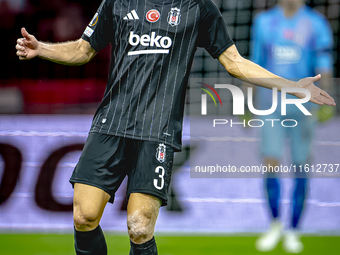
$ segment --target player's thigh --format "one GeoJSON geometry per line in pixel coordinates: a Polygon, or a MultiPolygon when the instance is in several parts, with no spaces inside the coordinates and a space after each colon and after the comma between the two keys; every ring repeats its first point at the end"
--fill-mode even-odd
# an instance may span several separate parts
{"type": "Polygon", "coordinates": [[[98,225],[103,213],[105,207],[111,196],[103,190],[96,187],[80,183],[74,183],[74,197],[73,201],[74,221],[76,229],[81,230],[89,230],[94,229],[98,225]],[[80,229],[84,227],[86,229],[80,229]]]}

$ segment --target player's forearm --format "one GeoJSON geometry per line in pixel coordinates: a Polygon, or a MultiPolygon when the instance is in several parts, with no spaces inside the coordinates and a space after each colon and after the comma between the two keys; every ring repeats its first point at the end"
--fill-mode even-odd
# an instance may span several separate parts
{"type": "Polygon", "coordinates": [[[253,84],[259,86],[265,87],[271,89],[275,87],[280,91],[282,88],[291,87],[296,87],[298,83],[283,78],[273,74],[265,69],[254,63],[244,58],[240,57],[241,58],[234,61],[230,61],[229,65],[226,69],[232,76],[253,84]]]}
{"type": "Polygon", "coordinates": [[[80,41],[81,39],[77,41],[68,42],[64,43],[54,43],[52,44],[39,42],[39,50],[38,57],[57,63],[65,65],[81,65],[86,63],[90,61],[94,57],[95,53],[94,51],[90,51],[84,47],[80,41]]]}

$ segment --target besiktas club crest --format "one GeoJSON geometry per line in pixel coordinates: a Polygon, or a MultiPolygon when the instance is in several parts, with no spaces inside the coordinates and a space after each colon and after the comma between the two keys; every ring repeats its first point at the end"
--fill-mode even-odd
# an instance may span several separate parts
{"type": "Polygon", "coordinates": [[[180,9],[176,8],[171,8],[171,12],[170,10],[168,17],[168,22],[172,27],[177,26],[180,22],[181,13],[180,15],[180,9]]]}
{"type": "Polygon", "coordinates": [[[165,144],[161,143],[157,149],[156,158],[160,163],[163,163],[165,160],[166,151],[166,147],[165,144]]]}

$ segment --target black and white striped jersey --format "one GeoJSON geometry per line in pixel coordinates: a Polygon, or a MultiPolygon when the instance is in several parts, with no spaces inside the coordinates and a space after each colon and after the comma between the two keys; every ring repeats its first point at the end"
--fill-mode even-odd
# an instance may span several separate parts
{"type": "Polygon", "coordinates": [[[219,10],[211,0],[104,0],[83,34],[82,38],[90,43],[92,48],[98,52],[110,43],[112,46],[110,71],[104,97],[94,117],[90,132],[96,132],[142,140],[160,141],[180,150],[185,93],[193,57],[197,47],[204,47],[215,59],[233,44],[219,10]]]}

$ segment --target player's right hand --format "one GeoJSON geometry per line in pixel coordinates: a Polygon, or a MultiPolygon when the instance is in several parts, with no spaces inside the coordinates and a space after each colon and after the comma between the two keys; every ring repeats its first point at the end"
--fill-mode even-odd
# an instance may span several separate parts
{"type": "MultiPolygon", "coordinates": [[[[310,102],[320,105],[324,105],[325,104],[331,106],[336,106],[335,101],[328,93],[315,86],[314,83],[315,82],[319,81],[321,79],[321,75],[320,74],[314,77],[309,77],[299,80],[297,84],[297,87],[303,88],[309,90],[311,94],[311,97],[310,102]]],[[[294,93],[295,97],[302,98],[306,97],[304,93],[294,93]]]]}
{"type": "Polygon", "coordinates": [[[19,58],[21,60],[29,60],[37,56],[38,54],[39,43],[38,42],[36,38],[28,33],[24,27],[23,29],[22,27],[21,32],[23,36],[24,37],[17,40],[16,50],[17,50],[16,54],[19,58]]]}

